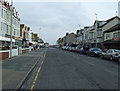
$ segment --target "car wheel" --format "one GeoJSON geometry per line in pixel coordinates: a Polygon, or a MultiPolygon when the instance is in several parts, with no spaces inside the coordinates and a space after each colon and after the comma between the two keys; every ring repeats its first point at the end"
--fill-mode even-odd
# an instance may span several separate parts
{"type": "Polygon", "coordinates": [[[88,57],[90,55],[88,52],[88,57]]]}
{"type": "Polygon", "coordinates": [[[92,57],[96,56],[94,55],[96,54],[92,53],[92,57]]]}
{"type": "Polygon", "coordinates": [[[90,53],[90,56],[93,57],[93,55],[94,54],[90,53]]]}
{"type": "Polygon", "coordinates": [[[111,57],[110,55],[110,61],[114,60],[113,59],[112,55],[111,57]]]}

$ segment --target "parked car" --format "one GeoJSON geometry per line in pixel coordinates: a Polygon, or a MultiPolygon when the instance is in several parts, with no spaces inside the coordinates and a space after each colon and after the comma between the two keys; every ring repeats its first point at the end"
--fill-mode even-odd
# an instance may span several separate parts
{"type": "Polygon", "coordinates": [[[75,52],[78,53],[79,53],[79,52],[81,49],[78,45],[75,49],[75,52]]]}
{"type": "Polygon", "coordinates": [[[75,52],[76,47],[75,49],[75,47],[71,47],[71,51],[74,52],[75,52]]]}
{"type": "Polygon", "coordinates": [[[101,54],[103,55],[100,57],[104,59],[115,60],[119,60],[120,54],[120,50],[114,49],[110,49],[106,52],[101,54]]]}
{"type": "Polygon", "coordinates": [[[64,46],[63,45],[62,50],[66,50],[66,46],[64,46]]]}
{"type": "Polygon", "coordinates": [[[68,46],[66,46],[65,50],[68,50],[68,46]]]}
{"type": "Polygon", "coordinates": [[[79,53],[82,54],[87,54],[88,52],[88,50],[83,48],[84,47],[80,48],[79,53]]]}
{"type": "Polygon", "coordinates": [[[88,55],[91,56],[101,56],[103,52],[100,48],[90,48],[88,52],[88,55]]]}
{"type": "Polygon", "coordinates": [[[68,51],[71,51],[72,49],[72,47],[70,45],[68,48],[68,51]]]}
{"type": "Polygon", "coordinates": [[[91,46],[90,43],[85,43],[83,46],[83,48],[82,46],[79,52],[79,53],[84,54],[88,54],[88,52],[91,46]]]}

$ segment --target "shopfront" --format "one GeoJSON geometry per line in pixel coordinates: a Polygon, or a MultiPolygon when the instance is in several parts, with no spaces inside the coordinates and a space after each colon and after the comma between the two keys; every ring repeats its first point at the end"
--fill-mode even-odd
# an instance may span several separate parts
{"type": "Polygon", "coordinates": [[[119,38],[115,40],[114,39],[106,41],[103,42],[104,48],[107,49],[119,49],[120,51],[120,38],[119,38]]]}
{"type": "MultiPolygon", "coordinates": [[[[10,38],[2,37],[0,37],[0,49],[2,49],[2,47],[9,46],[10,46],[10,38]]],[[[13,38],[12,41],[13,45],[15,42],[15,40],[13,38]]]]}

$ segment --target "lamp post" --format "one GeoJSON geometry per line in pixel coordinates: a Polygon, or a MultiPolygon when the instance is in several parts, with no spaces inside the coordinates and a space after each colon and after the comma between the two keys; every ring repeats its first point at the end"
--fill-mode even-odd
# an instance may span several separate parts
{"type": "Polygon", "coordinates": [[[97,47],[97,13],[95,13],[96,19],[96,49],[97,47]]]}
{"type": "MultiPolygon", "coordinates": [[[[79,35],[78,40],[78,44],[79,46],[81,41],[80,37],[81,37],[79,33],[78,35],[79,35]]],[[[81,31],[81,25],[79,25],[80,29],[80,33],[81,31]]]]}
{"type": "Polygon", "coordinates": [[[10,9],[11,19],[11,29],[10,36],[11,34],[10,41],[10,58],[12,58],[12,24],[13,20],[12,22],[13,9],[13,0],[11,0],[11,5],[10,9]]]}

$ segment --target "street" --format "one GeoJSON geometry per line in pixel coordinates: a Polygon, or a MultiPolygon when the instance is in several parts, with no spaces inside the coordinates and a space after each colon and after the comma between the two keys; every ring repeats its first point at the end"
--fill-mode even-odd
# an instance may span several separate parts
{"type": "Polygon", "coordinates": [[[86,55],[82,55],[75,53],[58,49],[50,48],[48,49],[43,49],[46,51],[43,56],[42,61],[38,62],[37,66],[34,70],[29,76],[21,88],[24,89],[32,89],[30,90],[39,89],[114,89],[118,89],[118,66],[117,62],[114,62],[106,60],[99,58],[90,57],[86,55]]]}
{"type": "Polygon", "coordinates": [[[105,2],[101,0],[96,1],[92,0],[88,1],[82,0],[22,0],[17,1],[15,0],[0,0],[0,74],[0,90],[4,91],[23,91],[50,90],[58,90],[62,91],[67,90],[75,90],[79,91],[80,90],[84,91],[88,90],[93,91],[120,91],[120,73],[119,75],[120,65],[120,0],[113,0],[105,2]]]}

